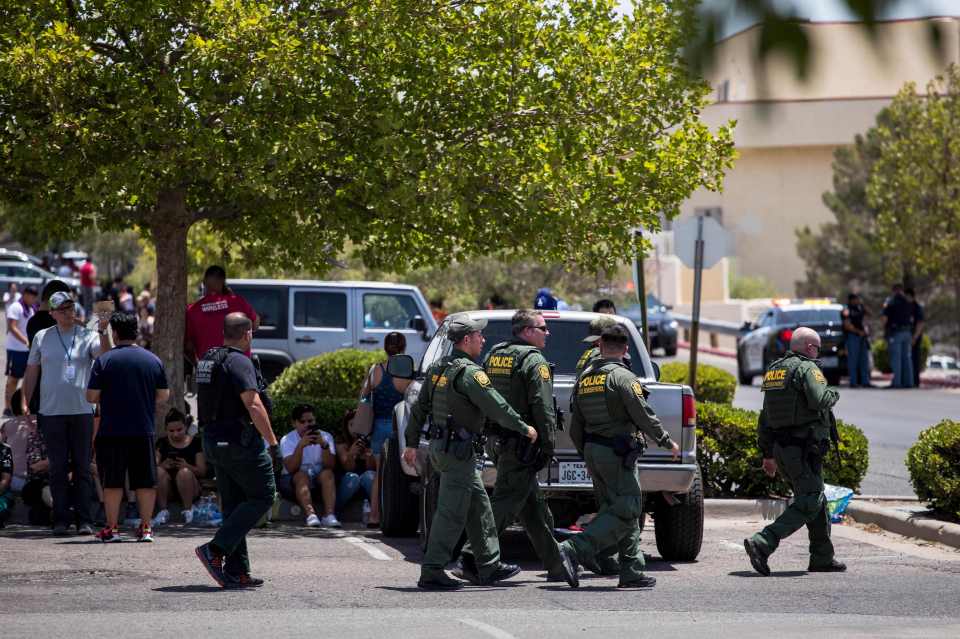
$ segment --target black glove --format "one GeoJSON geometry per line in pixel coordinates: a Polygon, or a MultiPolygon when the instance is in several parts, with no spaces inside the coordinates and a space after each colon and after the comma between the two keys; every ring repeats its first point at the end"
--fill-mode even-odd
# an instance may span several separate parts
{"type": "Polygon", "coordinates": [[[283,468],[283,459],[280,450],[279,445],[272,445],[267,449],[272,462],[275,475],[281,475],[283,468]]]}

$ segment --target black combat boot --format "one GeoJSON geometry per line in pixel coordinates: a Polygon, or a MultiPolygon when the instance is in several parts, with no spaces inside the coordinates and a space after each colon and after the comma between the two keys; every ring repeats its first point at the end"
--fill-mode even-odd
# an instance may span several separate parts
{"type": "Polygon", "coordinates": [[[620,580],[617,587],[620,588],[651,588],[655,586],[656,580],[653,576],[641,575],[639,577],[629,580],[620,580]]]}
{"type": "Polygon", "coordinates": [[[810,572],[846,572],[846,565],[843,563],[832,559],[830,564],[819,566],[809,565],[807,571],[810,572]]]}
{"type": "Polygon", "coordinates": [[[478,582],[470,581],[475,585],[485,586],[492,585],[510,578],[520,573],[521,569],[518,565],[512,564],[507,564],[501,562],[487,578],[478,578],[478,582]]]}
{"type": "Polygon", "coordinates": [[[558,546],[567,583],[571,588],[579,588],[579,565],[576,556],[570,547],[564,542],[558,546]]]}
{"type": "Polygon", "coordinates": [[[424,575],[422,574],[417,584],[419,588],[426,590],[443,591],[457,590],[463,588],[463,582],[451,578],[442,571],[437,574],[424,575]]]}
{"type": "Polygon", "coordinates": [[[471,554],[462,554],[458,560],[455,567],[452,572],[455,577],[466,580],[477,585],[480,581],[479,572],[476,565],[475,557],[471,554]]]}
{"type": "Polygon", "coordinates": [[[767,557],[752,538],[748,538],[744,540],[744,547],[750,559],[753,568],[760,574],[764,576],[769,576],[771,572],[767,562],[767,557]]]}

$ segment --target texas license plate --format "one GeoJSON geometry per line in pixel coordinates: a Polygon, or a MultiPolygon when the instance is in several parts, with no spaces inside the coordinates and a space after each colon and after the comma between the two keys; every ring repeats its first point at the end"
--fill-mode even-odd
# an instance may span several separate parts
{"type": "Polygon", "coordinates": [[[823,357],[821,361],[823,368],[837,368],[839,365],[839,360],[837,356],[830,356],[826,357],[823,357]]]}
{"type": "Polygon", "coordinates": [[[559,462],[559,483],[576,484],[588,484],[592,483],[592,478],[586,466],[585,462],[559,462]]]}

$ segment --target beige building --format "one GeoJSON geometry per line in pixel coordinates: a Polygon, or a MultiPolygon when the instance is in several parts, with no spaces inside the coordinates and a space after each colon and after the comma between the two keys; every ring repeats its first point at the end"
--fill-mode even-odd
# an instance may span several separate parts
{"type": "MultiPolygon", "coordinates": [[[[682,216],[705,214],[715,217],[734,235],[736,244],[734,266],[738,275],[761,276],[772,282],[783,295],[794,294],[796,281],[804,277],[804,264],[797,254],[795,229],[805,226],[816,227],[835,218],[822,202],[822,194],[832,187],[832,155],[837,146],[851,144],[855,136],[873,125],[877,114],[908,81],[916,82],[921,90],[951,62],[960,62],[960,0],[956,16],[879,22],[873,42],[860,24],[845,22],[811,22],[804,25],[816,54],[805,81],[798,79],[791,59],[773,58],[759,68],[755,55],[759,28],[751,27],[722,40],[717,47],[715,64],[706,77],[715,90],[716,102],[704,111],[703,118],[712,128],[733,119],[737,121],[734,136],[739,155],[734,168],[727,173],[724,193],[696,192],[682,208],[682,216]],[[940,56],[935,55],[929,43],[930,22],[936,21],[944,37],[940,56]]],[[[674,293],[663,291],[662,295],[683,304],[686,295],[680,289],[674,293]]],[[[711,286],[712,299],[728,293],[711,286]]]]}

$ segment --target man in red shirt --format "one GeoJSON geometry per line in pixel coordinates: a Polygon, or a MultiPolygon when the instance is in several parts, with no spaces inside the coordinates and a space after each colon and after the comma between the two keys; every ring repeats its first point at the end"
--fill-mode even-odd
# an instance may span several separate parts
{"type": "Polygon", "coordinates": [[[97,270],[91,259],[87,259],[81,266],[79,270],[81,289],[81,304],[86,312],[86,316],[89,317],[91,313],[94,300],[94,288],[96,284],[97,270]]]}
{"type": "Polygon", "coordinates": [[[223,326],[225,317],[230,313],[241,312],[252,320],[255,332],[259,326],[259,318],[251,305],[242,297],[232,292],[226,285],[226,273],[222,267],[214,265],[206,269],[203,282],[205,295],[194,303],[189,305],[186,312],[186,328],[184,346],[186,355],[192,362],[196,362],[205,355],[209,349],[223,346],[224,342],[223,326]]]}

